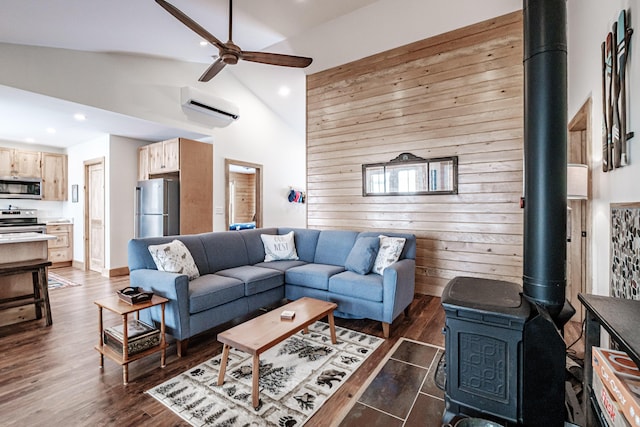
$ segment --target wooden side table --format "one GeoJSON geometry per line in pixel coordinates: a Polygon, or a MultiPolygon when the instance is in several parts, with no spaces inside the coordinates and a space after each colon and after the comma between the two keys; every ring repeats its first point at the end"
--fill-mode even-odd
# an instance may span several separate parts
{"type": "Polygon", "coordinates": [[[165,305],[169,299],[154,295],[150,301],[134,304],[129,304],[123,301],[116,295],[93,301],[99,307],[99,343],[94,347],[100,354],[100,367],[103,368],[104,364],[104,355],[123,366],[123,385],[128,384],[128,364],[133,361],[137,360],[160,351],[161,353],[161,368],[165,367],[166,352],[165,325],[165,305]],[[136,319],[139,319],[139,311],[157,305],[161,305],[161,316],[160,343],[157,345],[135,354],[131,355],[128,354],[128,315],[132,313],[136,313],[136,319]],[[122,355],[104,343],[103,332],[104,332],[103,321],[103,308],[122,316],[123,326],[123,342],[122,355]]]}

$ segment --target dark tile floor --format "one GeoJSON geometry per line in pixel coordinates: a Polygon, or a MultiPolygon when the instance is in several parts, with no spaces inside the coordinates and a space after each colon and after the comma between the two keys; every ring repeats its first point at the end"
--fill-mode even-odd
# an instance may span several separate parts
{"type": "Polygon", "coordinates": [[[379,426],[390,427],[401,426],[408,427],[419,426],[423,427],[428,426],[440,427],[442,423],[442,415],[444,408],[444,392],[435,386],[434,373],[443,350],[424,343],[402,339],[394,351],[340,424],[341,427],[375,427],[379,426]]]}

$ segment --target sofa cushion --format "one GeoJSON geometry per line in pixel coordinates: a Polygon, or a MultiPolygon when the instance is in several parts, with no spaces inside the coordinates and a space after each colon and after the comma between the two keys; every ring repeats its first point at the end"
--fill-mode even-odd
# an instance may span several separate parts
{"type": "Polygon", "coordinates": [[[283,260],[281,261],[262,262],[255,264],[256,267],[260,267],[274,269],[279,271],[284,272],[293,267],[294,267],[306,264],[304,261],[298,260],[283,260]]]}
{"type": "Polygon", "coordinates": [[[344,266],[347,258],[359,233],[353,231],[337,230],[325,230],[320,232],[315,254],[314,263],[321,264],[326,264],[344,266]]]}
{"type": "Polygon", "coordinates": [[[243,282],[237,279],[213,274],[208,274],[199,277],[189,282],[189,311],[191,314],[200,312],[235,300],[243,297],[245,293],[245,286],[243,282]]]}
{"type": "Polygon", "coordinates": [[[231,277],[241,281],[245,284],[245,296],[252,295],[284,285],[284,275],[281,271],[261,267],[251,266],[242,266],[230,269],[220,270],[215,274],[227,277],[231,277]]]}
{"type": "Polygon", "coordinates": [[[179,240],[185,244],[193,258],[201,275],[211,273],[202,240],[200,235],[184,235],[182,236],[169,236],[131,239],[128,244],[128,262],[129,270],[132,271],[139,269],[152,269],[157,270],[155,263],[148,249],[148,245],[155,245],[168,243],[175,239],[179,240]]]}
{"type": "Polygon", "coordinates": [[[278,228],[278,234],[286,234],[294,230],[294,238],[296,249],[299,259],[308,263],[314,262],[314,260],[318,238],[320,234],[320,230],[296,228],[278,228]]]}
{"type": "Polygon", "coordinates": [[[399,237],[392,237],[380,235],[380,247],[376,257],[374,265],[372,269],[374,273],[382,275],[385,268],[398,261],[404,247],[406,239],[399,237]]]}
{"type": "Polygon", "coordinates": [[[380,239],[376,237],[358,237],[346,260],[345,267],[348,270],[362,275],[367,274],[370,272],[374,264],[379,248],[379,243],[380,239]]]}
{"type": "Polygon", "coordinates": [[[238,232],[245,242],[248,258],[248,265],[254,265],[264,261],[265,256],[264,247],[261,238],[261,234],[268,234],[273,235],[278,234],[278,228],[260,228],[254,229],[242,230],[238,232]]]}
{"type": "Polygon", "coordinates": [[[345,271],[331,277],[329,281],[329,292],[336,294],[349,296],[370,301],[379,302],[383,301],[383,277],[379,275],[375,274],[360,275],[351,271],[345,271]]]}
{"type": "Polygon", "coordinates": [[[232,232],[226,231],[224,232],[218,232],[204,233],[199,235],[202,239],[211,273],[226,269],[232,268],[249,264],[247,251],[245,243],[239,232],[232,232]]]}
{"type": "MultiPolygon", "coordinates": [[[[400,233],[385,231],[384,235],[391,237],[400,237],[406,239],[402,252],[399,259],[416,259],[416,237],[414,234],[406,233],[400,233]]],[[[382,233],[378,232],[366,231],[368,232],[361,232],[358,237],[373,236],[377,237],[382,233]]]]}
{"type": "Polygon", "coordinates": [[[283,235],[274,235],[262,234],[261,237],[264,247],[265,255],[264,262],[284,260],[299,260],[296,250],[293,231],[288,233],[283,235]]]}
{"type": "Polygon", "coordinates": [[[200,276],[199,271],[189,250],[180,240],[174,240],[169,243],[147,246],[150,253],[158,270],[167,272],[178,273],[187,275],[190,280],[194,279],[200,276]]]}
{"type": "Polygon", "coordinates": [[[313,263],[315,264],[307,264],[291,268],[285,272],[285,282],[288,284],[319,289],[324,290],[328,290],[329,278],[334,275],[344,271],[344,267],[339,266],[313,263]]]}

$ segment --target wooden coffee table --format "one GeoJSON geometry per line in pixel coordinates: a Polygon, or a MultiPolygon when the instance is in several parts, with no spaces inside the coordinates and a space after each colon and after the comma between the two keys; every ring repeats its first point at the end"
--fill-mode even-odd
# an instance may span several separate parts
{"type": "Polygon", "coordinates": [[[333,312],[338,307],[335,303],[304,297],[269,312],[218,334],[217,339],[224,344],[218,381],[218,385],[223,385],[230,346],[253,356],[252,377],[252,403],[255,409],[259,406],[259,355],[301,330],[308,334],[308,326],[314,322],[328,315],[332,343],[337,344],[333,312]],[[281,320],[280,315],[285,310],[296,311],[293,320],[281,320]]]}

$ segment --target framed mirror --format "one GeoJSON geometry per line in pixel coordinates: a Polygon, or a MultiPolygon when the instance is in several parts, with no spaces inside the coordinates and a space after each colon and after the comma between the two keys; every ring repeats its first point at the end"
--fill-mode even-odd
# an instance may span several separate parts
{"type": "Polygon", "coordinates": [[[241,161],[229,159],[225,159],[225,198],[226,202],[225,217],[225,223],[228,230],[237,230],[262,227],[262,165],[241,161]]]}
{"type": "Polygon", "coordinates": [[[403,153],[388,162],[362,165],[363,196],[396,195],[456,194],[458,190],[457,180],[458,168],[458,156],[426,159],[408,153],[403,153]]]}

